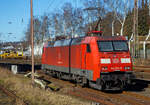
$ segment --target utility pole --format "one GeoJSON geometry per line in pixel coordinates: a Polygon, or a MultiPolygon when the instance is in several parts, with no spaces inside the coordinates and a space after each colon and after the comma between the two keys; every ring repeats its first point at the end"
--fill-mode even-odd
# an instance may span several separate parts
{"type": "Polygon", "coordinates": [[[31,25],[30,33],[31,31],[31,46],[32,60],[32,85],[34,85],[34,40],[33,27],[33,2],[34,1],[30,0],[30,9],[31,21],[30,19],[31,23],[30,25],[31,25]]]}
{"type": "Polygon", "coordinates": [[[136,27],[136,33],[135,31],[136,39],[136,55],[139,59],[139,51],[140,53],[139,48],[139,41],[138,28],[138,0],[136,2],[136,25],[135,23],[136,27]]]}
{"type": "Polygon", "coordinates": [[[133,23],[134,21],[133,28],[134,41],[133,46],[133,54],[134,60],[136,56],[137,58],[139,48],[138,43],[139,45],[138,41],[139,43],[138,38],[138,0],[134,0],[134,14],[133,23]]]}
{"type": "MultiPolygon", "coordinates": [[[[149,26],[149,32],[144,42],[143,43],[143,51],[144,59],[148,58],[147,57],[146,50],[147,39],[148,40],[150,36],[150,24],[149,26]]],[[[150,23],[150,0],[149,1],[149,18],[148,16],[149,21],[148,22],[150,23]]]]}
{"type": "MultiPolygon", "coordinates": [[[[149,1],[149,25],[150,23],[150,0],[149,1]]],[[[150,34],[150,24],[149,26],[149,36],[150,34]]]]}

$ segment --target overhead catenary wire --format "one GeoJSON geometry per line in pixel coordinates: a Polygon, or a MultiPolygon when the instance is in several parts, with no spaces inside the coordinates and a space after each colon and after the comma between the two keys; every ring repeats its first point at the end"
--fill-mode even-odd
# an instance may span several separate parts
{"type": "Polygon", "coordinates": [[[51,1],[47,4],[49,4],[46,10],[47,12],[49,9],[55,1],[56,0],[49,0],[51,1]]]}
{"type": "Polygon", "coordinates": [[[61,6],[60,5],[64,4],[64,1],[66,0],[64,0],[62,1],[60,2],[62,3],[56,2],[60,4],[57,4],[57,7],[54,8],[54,10],[55,12],[57,8],[59,11],[61,6]]]}

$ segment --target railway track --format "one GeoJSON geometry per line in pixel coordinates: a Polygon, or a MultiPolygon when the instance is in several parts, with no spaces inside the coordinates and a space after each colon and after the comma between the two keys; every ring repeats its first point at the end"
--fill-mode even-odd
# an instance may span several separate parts
{"type": "Polygon", "coordinates": [[[12,92],[5,88],[1,85],[0,86],[0,90],[8,96],[14,99],[15,99],[15,101],[16,105],[29,105],[22,100],[22,99],[17,96],[12,92]]]}
{"type": "Polygon", "coordinates": [[[68,81],[60,80],[56,78],[54,78],[44,74],[41,70],[39,73],[47,80],[59,85],[61,88],[60,90],[60,93],[67,94],[75,96],[79,98],[80,96],[80,98],[88,100],[94,102],[99,103],[103,105],[149,105],[150,103],[150,97],[147,97],[136,93],[131,91],[117,92],[111,91],[113,92],[107,92],[107,93],[96,90],[89,88],[83,88],[79,86],[69,82],[68,81]],[[63,91],[61,91],[61,90],[65,90],[65,92],[63,91]]]}
{"type": "MultiPolygon", "coordinates": [[[[44,72],[40,70],[38,73],[39,74],[46,80],[51,82],[57,85],[59,85],[59,87],[61,87],[60,91],[57,92],[60,92],[62,94],[67,94],[78,97],[79,98],[88,100],[93,102],[100,103],[100,105],[150,105],[150,97],[145,96],[135,93],[136,92],[125,91],[122,93],[111,92],[107,93],[96,90],[89,88],[81,88],[80,86],[76,86],[76,85],[67,81],[57,79],[47,75],[46,76],[44,72]]],[[[16,102],[18,100],[22,102],[23,104],[20,105],[27,105],[23,100],[18,98],[16,95],[11,92],[10,92],[4,88],[0,86],[1,91],[2,90],[4,90],[5,93],[14,98],[15,98],[16,102]]],[[[150,88],[149,86],[148,88],[150,88]]]]}
{"type": "Polygon", "coordinates": [[[108,101],[103,97],[97,97],[93,94],[91,94],[87,92],[86,93],[82,91],[77,91],[73,90],[75,91],[71,91],[67,93],[78,97],[79,97],[89,100],[93,101],[97,103],[99,103],[103,105],[116,105],[108,101]]]}
{"type": "Polygon", "coordinates": [[[146,66],[142,65],[144,66],[139,66],[135,65],[134,67],[141,68],[150,68],[150,66],[146,66]]]}
{"type": "Polygon", "coordinates": [[[143,72],[150,73],[150,66],[134,66],[133,69],[134,67],[134,71],[139,72],[143,72]]]}
{"type": "MultiPolygon", "coordinates": [[[[101,96],[105,97],[105,98],[110,100],[111,98],[111,102],[114,103],[115,103],[115,105],[119,104],[120,105],[120,104],[125,105],[123,104],[136,105],[147,105],[147,100],[144,100],[144,102],[139,101],[139,95],[138,94],[134,94],[134,96],[132,92],[132,95],[129,91],[128,93],[129,94],[127,94],[123,92],[124,93],[119,93],[113,92],[105,93],[100,91],[88,89],[86,89],[86,93],[88,90],[88,92],[92,92],[92,93],[96,95],[94,96],[101,96]],[[137,97],[134,97],[135,96],[137,97]]],[[[148,103],[150,104],[150,100],[148,103]]],[[[143,98],[146,99],[146,98],[147,97],[143,98]]],[[[148,97],[147,98],[148,100],[148,97]]]]}
{"type": "Polygon", "coordinates": [[[150,66],[135,66],[133,67],[134,73],[136,76],[138,78],[146,80],[150,80],[150,66]]]}
{"type": "Polygon", "coordinates": [[[62,93],[68,95],[69,93],[69,95],[78,97],[94,102],[99,103],[103,105],[116,105],[114,104],[113,104],[104,98],[103,97],[105,96],[100,95],[102,96],[98,97],[92,93],[90,92],[86,93],[88,92],[84,92],[84,90],[81,90],[85,88],[82,88],[78,85],[75,84],[68,81],[60,80],[56,78],[54,78],[50,76],[46,75],[42,72],[40,72],[42,71],[38,72],[43,78],[49,81],[55,83],[53,84],[59,85],[60,88],[61,86],[60,93],[62,93]],[[61,90],[65,90],[66,91],[61,91],[61,90]]]}
{"type": "Polygon", "coordinates": [[[150,97],[143,96],[132,92],[115,93],[114,92],[112,93],[105,93],[100,91],[94,90],[87,88],[79,88],[77,89],[70,92],[70,93],[74,95],[79,96],[86,99],[92,99],[96,101],[97,102],[103,103],[105,105],[127,105],[125,104],[130,105],[149,105],[150,103],[150,97]]]}
{"type": "Polygon", "coordinates": [[[144,101],[147,102],[149,102],[150,104],[150,97],[147,97],[133,92],[128,92],[124,91],[123,94],[129,96],[131,96],[144,101]]]}

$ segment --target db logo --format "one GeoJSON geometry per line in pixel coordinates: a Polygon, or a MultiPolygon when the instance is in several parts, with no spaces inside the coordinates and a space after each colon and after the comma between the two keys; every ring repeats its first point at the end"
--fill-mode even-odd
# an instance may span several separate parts
{"type": "Polygon", "coordinates": [[[115,58],[114,60],[113,58],[113,63],[119,63],[119,59],[115,58]]]}

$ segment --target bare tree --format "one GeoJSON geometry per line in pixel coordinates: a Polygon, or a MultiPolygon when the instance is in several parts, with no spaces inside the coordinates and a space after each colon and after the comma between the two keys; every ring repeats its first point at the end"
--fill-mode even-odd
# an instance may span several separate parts
{"type": "Polygon", "coordinates": [[[41,30],[40,34],[41,32],[41,43],[43,43],[45,39],[48,39],[49,37],[49,32],[50,22],[49,18],[47,14],[43,14],[45,15],[41,17],[41,27],[40,32],[41,30]]]}
{"type": "Polygon", "coordinates": [[[41,29],[41,24],[42,24],[40,20],[38,19],[40,18],[34,18],[34,43],[36,44],[40,44],[43,39],[41,38],[42,34],[41,29]]]}
{"type": "MultiPolygon", "coordinates": [[[[99,19],[103,19],[104,18],[106,14],[106,10],[104,4],[103,6],[104,2],[103,0],[86,0],[84,1],[85,9],[87,12],[86,18],[88,19],[88,23],[85,24],[89,24],[88,30],[89,28],[91,30],[95,24],[92,23],[96,23],[99,19]]],[[[101,27],[100,27],[102,24],[101,22],[99,28],[99,31],[101,27]]]]}
{"type": "Polygon", "coordinates": [[[82,33],[84,29],[83,26],[84,28],[83,24],[84,24],[83,20],[84,22],[83,14],[83,10],[80,8],[73,8],[71,4],[70,3],[66,3],[62,8],[63,12],[62,17],[63,15],[63,25],[64,33],[67,35],[71,35],[72,37],[76,34],[78,34],[78,35],[82,33]]]}
{"type": "Polygon", "coordinates": [[[53,27],[55,34],[54,32],[55,36],[57,36],[64,35],[63,30],[63,18],[62,14],[58,13],[53,14],[53,18],[52,16],[53,21],[53,25],[54,29],[53,27]]]}
{"type": "Polygon", "coordinates": [[[30,32],[30,24],[28,24],[27,28],[24,33],[25,35],[23,39],[24,39],[24,42],[25,40],[28,44],[29,47],[31,41],[30,32]]]}
{"type": "Polygon", "coordinates": [[[73,8],[71,4],[69,3],[68,3],[64,4],[64,6],[62,7],[63,13],[64,24],[65,26],[66,34],[69,35],[73,36],[74,32],[73,25],[73,8]]]}
{"type": "Polygon", "coordinates": [[[131,9],[131,1],[129,0],[112,0],[114,1],[110,0],[105,0],[105,2],[107,5],[111,10],[114,14],[114,17],[112,23],[112,35],[114,35],[114,30],[113,29],[115,20],[118,20],[119,21],[121,25],[120,34],[122,37],[123,33],[124,25],[125,23],[128,11],[131,9]]]}
{"type": "Polygon", "coordinates": [[[102,21],[103,35],[115,35],[111,33],[113,33],[118,32],[118,28],[120,31],[119,27],[120,29],[120,23],[118,26],[118,21],[115,20],[114,22],[114,13],[112,12],[108,12],[105,17],[105,19],[104,17],[102,21]],[[115,27],[115,32],[111,32],[114,31],[113,27],[114,29],[115,27]],[[113,26],[112,27],[112,25],[113,25],[113,26]]]}
{"type": "MultiPolygon", "coordinates": [[[[47,15],[45,13],[43,16],[39,17],[34,17],[34,21],[33,19],[34,25],[34,40],[35,44],[38,44],[43,43],[45,38],[48,37],[49,33],[49,28],[50,24],[49,23],[49,19],[47,15]]],[[[25,33],[25,37],[26,41],[29,41],[30,43],[30,24],[29,24],[25,33]]]]}
{"type": "MultiPolygon", "coordinates": [[[[34,17],[34,42],[38,44],[43,43],[45,39],[49,39],[50,37],[61,36],[65,36],[63,35],[69,36],[73,36],[77,34],[83,33],[84,27],[84,19],[83,10],[80,8],[75,8],[69,3],[65,3],[61,9],[62,10],[56,11],[58,12],[47,14],[42,15],[44,16],[38,17],[34,17]]],[[[30,25],[29,23],[26,33],[25,31],[26,40],[30,41],[30,25]]]]}
{"type": "Polygon", "coordinates": [[[85,19],[84,21],[84,14],[82,9],[80,8],[76,8],[78,9],[74,10],[74,22],[75,20],[73,28],[74,26],[75,29],[75,33],[79,35],[81,34],[81,35],[85,33],[84,29],[85,31],[84,23],[85,19]]]}

